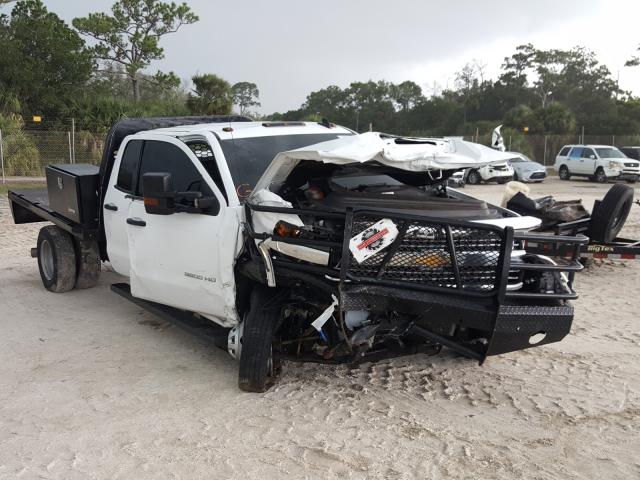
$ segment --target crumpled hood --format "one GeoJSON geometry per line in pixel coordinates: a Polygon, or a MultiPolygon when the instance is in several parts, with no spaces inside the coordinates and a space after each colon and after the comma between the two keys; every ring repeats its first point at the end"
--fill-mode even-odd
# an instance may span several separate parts
{"type": "Polygon", "coordinates": [[[512,155],[457,138],[410,138],[394,137],[376,132],[369,132],[362,134],[345,136],[337,139],[290,151],[280,153],[276,156],[255,187],[256,191],[269,186],[270,184],[284,181],[289,174],[301,160],[309,160],[341,165],[371,162],[375,162],[391,167],[413,172],[424,172],[440,170],[453,170],[472,167],[477,168],[494,163],[504,162],[510,159],[512,155]]]}

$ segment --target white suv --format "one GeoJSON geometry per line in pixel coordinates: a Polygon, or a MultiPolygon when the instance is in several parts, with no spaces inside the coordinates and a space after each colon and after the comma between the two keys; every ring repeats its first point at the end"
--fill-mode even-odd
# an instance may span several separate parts
{"type": "Polygon", "coordinates": [[[562,180],[568,180],[573,176],[583,176],[601,183],[605,182],[610,179],[626,180],[631,183],[635,183],[640,175],[640,162],[629,158],[616,147],[601,145],[567,145],[562,148],[555,160],[554,168],[562,180]]]}

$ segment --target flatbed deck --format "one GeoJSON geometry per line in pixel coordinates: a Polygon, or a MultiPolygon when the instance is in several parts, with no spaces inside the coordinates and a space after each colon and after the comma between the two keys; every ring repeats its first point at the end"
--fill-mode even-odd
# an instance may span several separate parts
{"type": "Polygon", "coordinates": [[[8,191],[8,197],[13,215],[16,224],[20,224],[47,221],[51,222],[73,235],[83,240],[94,240],[98,238],[99,229],[95,228],[89,228],[83,225],[76,223],[57,213],[50,208],[47,188],[43,189],[34,189],[14,190],[8,191]]]}

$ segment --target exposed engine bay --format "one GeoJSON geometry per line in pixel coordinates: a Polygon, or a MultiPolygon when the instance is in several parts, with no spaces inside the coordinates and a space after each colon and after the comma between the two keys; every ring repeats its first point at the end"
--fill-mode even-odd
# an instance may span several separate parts
{"type": "Polygon", "coordinates": [[[444,345],[481,362],[486,356],[558,340],[568,333],[573,309],[564,300],[575,297],[569,276],[547,257],[527,254],[521,242],[505,229],[490,223],[519,217],[516,213],[446,188],[447,180],[456,170],[409,172],[374,163],[338,165],[302,160],[283,182],[271,184],[270,190],[255,191],[247,210],[251,218],[251,244],[265,271],[250,262],[239,265],[245,274],[277,289],[281,311],[274,347],[286,358],[329,362],[358,361],[366,358],[422,351],[435,353],[444,345]],[[561,308],[556,313],[565,320],[558,323],[558,331],[546,331],[535,342],[530,339],[542,331],[537,323],[522,326],[518,341],[503,345],[491,343],[501,317],[512,315],[510,308],[543,306],[561,308]],[[496,293],[502,289],[502,299],[496,302],[496,293]]]}

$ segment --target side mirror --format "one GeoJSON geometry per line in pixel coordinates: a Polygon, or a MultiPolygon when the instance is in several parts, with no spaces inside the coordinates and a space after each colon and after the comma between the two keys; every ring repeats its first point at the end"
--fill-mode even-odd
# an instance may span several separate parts
{"type": "Polygon", "coordinates": [[[204,197],[201,192],[197,191],[176,192],[173,188],[171,174],[164,172],[150,172],[143,175],[143,191],[145,210],[148,214],[165,215],[169,215],[177,212],[196,213],[204,213],[214,215],[218,215],[220,208],[220,204],[216,196],[204,197]],[[182,203],[176,203],[176,200],[180,201],[185,200],[189,202],[189,206],[182,203]]]}
{"type": "Polygon", "coordinates": [[[588,157],[591,159],[596,159],[596,156],[593,154],[592,154],[588,157]]]}
{"type": "Polygon", "coordinates": [[[143,194],[145,209],[148,214],[165,215],[169,215],[175,212],[175,203],[174,205],[175,193],[172,187],[172,178],[170,173],[162,172],[152,172],[143,174],[143,194]]]}

